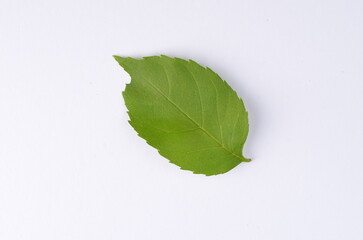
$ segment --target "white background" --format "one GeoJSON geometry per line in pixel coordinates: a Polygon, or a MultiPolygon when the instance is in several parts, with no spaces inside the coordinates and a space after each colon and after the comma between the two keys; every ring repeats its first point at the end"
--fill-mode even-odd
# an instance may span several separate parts
{"type": "Polygon", "coordinates": [[[0,240],[146,240],[241,240],[322,240],[363,240],[363,1],[330,0],[313,0],[175,1],[136,1],[132,0],[64,1],[3,1],[0,5],[0,240]],[[138,137],[129,124],[121,92],[129,77],[110,55],[114,54],[136,57],[162,54],[192,59],[213,69],[233,87],[243,99],[250,114],[250,134],[243,153],[254,161],[242,164],[226,174],[210,177],[179,170],[138,137]]]}

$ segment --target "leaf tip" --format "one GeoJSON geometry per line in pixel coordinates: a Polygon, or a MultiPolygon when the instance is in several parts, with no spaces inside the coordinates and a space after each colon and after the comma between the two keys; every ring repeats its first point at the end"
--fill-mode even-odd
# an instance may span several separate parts
{"type": "Polygon", "coordinates": [[[112,55],[112,56],[117,62],[121,57],[116,55],[112,55]]]}
{"type": "Polygon", "coordinates": [[[112,56],[119,64],[119,65],[123,67],[123,66],[130,57],[123,57],[116,55],[112,55],[112,56]]]}

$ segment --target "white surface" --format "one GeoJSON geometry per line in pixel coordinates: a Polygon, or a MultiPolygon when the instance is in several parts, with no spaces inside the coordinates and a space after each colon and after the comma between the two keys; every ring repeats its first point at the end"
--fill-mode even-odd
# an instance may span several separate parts
{"type": "Polygon", "coordinates": [[[121,0],[103,1],[45,1],[2,1],[0,12],[0,240],[120,240],[202,240],[236,239],[261,240],[321,240],[362,239],[363,233],[363,16],[363,2],[342,0],[258,1],[147,1],[121,0]],[[112,54],[139,56],[164,54],[192,59],[215,70],[234,87],[243,99],[250,113],[251,130],[244,153],[254,160],[250,163],[240,165],[229,173],[213,177],[192,174],[170,164],[140,138],[128,124],[126,110],[120,93],[129,77],[112,58],[112,54]]]}

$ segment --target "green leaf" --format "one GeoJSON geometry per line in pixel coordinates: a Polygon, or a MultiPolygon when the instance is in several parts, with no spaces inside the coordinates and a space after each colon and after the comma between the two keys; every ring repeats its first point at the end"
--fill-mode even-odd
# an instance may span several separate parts
{"type": "Polygon", "coordinates": [[[137,132],[139,136],[145,139],[147,143],[157,149],[160,154],[185,170],[190,170],[197,174],[214,175],[227,172],[242,162],[251,161],[242,156],[242,149],[248,133],[248,115],[242,101],[231,87],[209,68],[205,68],[191,60],[187,61],[179,58],[172,58],[162,55],[138,59],[115,56],[116,61],[131,75],[131,83],[127,85],[123,95],[130,119],[130,123],[137,132]]]}

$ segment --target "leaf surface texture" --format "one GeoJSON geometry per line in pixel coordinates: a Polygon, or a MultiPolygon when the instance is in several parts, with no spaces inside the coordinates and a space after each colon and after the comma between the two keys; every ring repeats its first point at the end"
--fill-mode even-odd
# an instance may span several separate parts
{"type": "Polygon", "coordinates": [[[182,169],[192,171],[197,174],[214,175],[227,172],[242,162],[251,161],[242,156],[242,149],[248,135],[248,115],[242,101],[231,87],[209,68],[205,68],[191,60],[187,61],[179,58],[171,58],[163,55],[138,59],[127,57],[114,56],[115,60],[131,75],[131,83],[126,86],[123,96],[127,107],[131,125],[137,131],[138,135],[146,140],[148,144],[157,149],[160,154],[182,169]]]}

